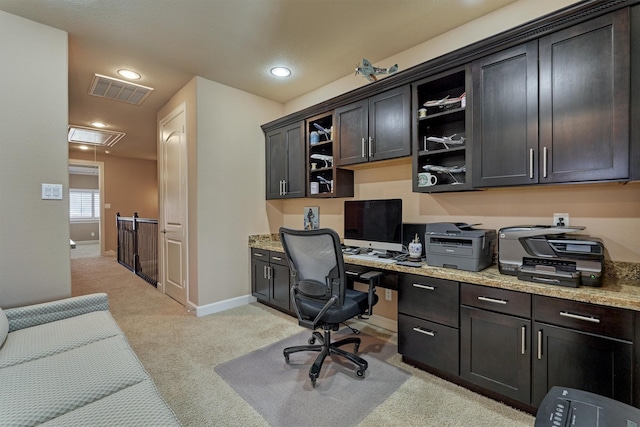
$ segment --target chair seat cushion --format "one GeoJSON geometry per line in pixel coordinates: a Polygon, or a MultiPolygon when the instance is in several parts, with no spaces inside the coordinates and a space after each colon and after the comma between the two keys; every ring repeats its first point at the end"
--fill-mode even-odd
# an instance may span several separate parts
{"type": "MultiPolygon", "coordinates": [[[[368,301],[368,293],[347,289],[345,292],[345,299],[342,307],[331,307],[323,317],[323,323],[332,324],[336,324],[344,322],[349,319],[357,316],[366,312],[369,306],[368,301]]],[[[299,300],[299,304],[302,312],[308,317],[312,319],[316,317],[324,305],[318,303],[306,300],[299,300]]],[[[377,295],[374,294],[374,305],[377,301],[377,295]]]]}

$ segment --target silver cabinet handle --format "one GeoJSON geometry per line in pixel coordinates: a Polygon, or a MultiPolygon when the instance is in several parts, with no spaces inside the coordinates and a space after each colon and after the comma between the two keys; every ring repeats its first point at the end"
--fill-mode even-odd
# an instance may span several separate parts
{"type": "Polygon", "coordinates": [[[365,150],[365,138],[363,137],[361,141],[362,142],[361,147],[361,157],[363,157],[363,159],[366,155],[365,150]]]}
{"type": "Polygon", "coordinates": [[[522,326],[521,331],[521,354],[524,355],[526,350],[526,326],[522,326]]]}
{"type": "Polygon", "coordinates": [[[254,256],[261,257],[265,256],[261,253],[254,253],[254,256]]]}
{"type": "Polygon", "coordinates": [[[412,286],[417,288],[424,289],[432,291],[436,290],[435,289],[435,287],[427,285],[419,284],[420,283],[416,283],[412,284],[412,286]]]}
{"type": "Polygon", "coordinates": [[[274,260],[281,261],[282,259],[282,257],[272,256],[273,261],[274,260]]]}
{"type": "Polygon", "coordinates": [[[538,360],[541,360],[542,358],[542,330],[539,330],[537,334],[538,340],[537,356],[538,360]]]}
{"type": "Polygon", "coordinates": [[[281,180],[280,179],[279,186],[279,195],[283,196],[283,182],[285,181],[281,180]]]}
{"type": "Polygon", "coordinates": [[[568,312],[560,312],[560,316],[566,317],[574,319],[581,320],[593,323],[600,323],[600,319],[594,316],[586,316],[575,314],[568,312]]]}
{"type": "Polygon", "coordinates": [[[345,274],[358,277],[359,275],[359,273],[357,272],[346,270],[345,269],[345,274]]]}
{"type": "Polygon", "coordinates": [[[373,141],[373,137],[370,136],[368,139],[368,152],[369,156],[372,156],[373,154],[373,149],[372,145],[373,141]]]}
{"type": "Polygon", "coordinates": [[[547,165],[548,149],[549,148],[545,147],[543,149],[543,174],[544,178],[547,178],[547,165]]]}
{"type": "Polygon", "coordinates": [[[267,270],[268,266],[266,265],[264,265],[263,268],[263,278],[267,279],[268,277],[267,270]]]}
{"type": "Polygon", "coordinates": [[[271,279],[272,279],[272,267],[268,266],[267,267],[268,277],[266,278],[271,279]]]}
{"type": "Polygon", "coordinates": [[[430,330],[428,330],[418,327],[414,327],[413,330],[414,331],[425,335],[432,336],[432,337],[435,336],[435,332],[430,330]]]}
{"type": "Polygon", "coordinates": [[[534,151],[535,150],[531,149],[529,151],[529,167],[530,171],[529,174],[529,178],[532,179],[534,178],[534,151]]]}
{"type": "Polygon", "coordinates": [[[282,195],[285,196],[286,196],[287,192],[287,181],[285,180],[281,181],[283,182],[283,191],[282,195]]]}
{"type": "Polygon", "coordinates": [[[481,301],[499,304],[506,305],[508,301],[504,300],[491,298],[482,296],[478,296],[477,299],[481,301]]]}

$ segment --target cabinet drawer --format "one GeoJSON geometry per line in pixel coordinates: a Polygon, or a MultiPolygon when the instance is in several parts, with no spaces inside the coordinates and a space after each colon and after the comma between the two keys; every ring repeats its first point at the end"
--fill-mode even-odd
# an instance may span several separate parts
{"type": "Polygon", "coordinates": [[[251,257],[254,259],[263,260],[261,261],[269,262],[269,251],[267,250],[255,248],[251,248],[251,257]]]}
{"type": "Polygon", "coordinates": [[[399,294],[398,311],[408,315],[421,318],[426,320],[433,321],[457,328],[459,324],[459,286],[458,282],[409,274],[401,274],[399,282],[399,294]]]}
{"type": "Polygon", "coordinates": [[[271,251],[269,253],[269,262],[272,264],[276,264],[285,266],[289,266],[288,260],[283,252],[279,252],[271,251]]]}
{"type": "Polygon", "coordinates": [[[556,298],[540,296],[534,296],[534,313],[536,321],[543,322],[601,335],[627,340],[633,340],[633,313],[627,310],[556,298]]]}
{"type": "Polygon", "coordinates": [[[502,289],[463,283],[461,286],[461,304],[493,311],[527,318],[531,318],[531,295],[524,293],[502,289]]]}
{"type": "Polygon", "coordinates": [[[459,344],[458,329],[419,319],[399,313],[398,318],[398,351],[404,356],[442,371],[455,375],[459,375],[459,344]]]}

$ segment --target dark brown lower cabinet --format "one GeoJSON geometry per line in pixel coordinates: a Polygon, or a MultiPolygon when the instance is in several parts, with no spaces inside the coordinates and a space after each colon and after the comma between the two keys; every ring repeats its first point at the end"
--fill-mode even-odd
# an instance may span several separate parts
{"type": "Polygon", "coordinates": [[[535,322],[534,327],[535,353],[533,361],[533,406],[539,406],[549,389],[556,385],[593,392],[632,405],[632,363],[633,346],[631,342],[582,332],[566,328],[535,322]]]}
{"type": "Polygon", "coordinates": [[[284,253],[253,248],[251,250],[251,271],[252,293],[260,302],[263,302],[287,312],[291,312],[290,301],[290,270],[284,253]]]}
{"type": "Polygon", "coordinates": [[[460,310],[461,321],[460,334],[460,376],[467,381],[529,405],[531,393],[531,349],[529,344],[531,336],[531,320],[472,307],[462,306],[460,310]]]}

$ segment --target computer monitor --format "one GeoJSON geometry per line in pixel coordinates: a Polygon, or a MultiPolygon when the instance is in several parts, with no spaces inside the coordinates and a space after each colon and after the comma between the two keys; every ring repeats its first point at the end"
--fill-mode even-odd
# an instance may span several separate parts
{"type": "Polygon", "coordinates": [[[364,200],[344,201],[344,245],[349,246],[368,248],[382,252],[389,251],[402,252],[402,199],[389,199],[385,200],[364,200]]]}

